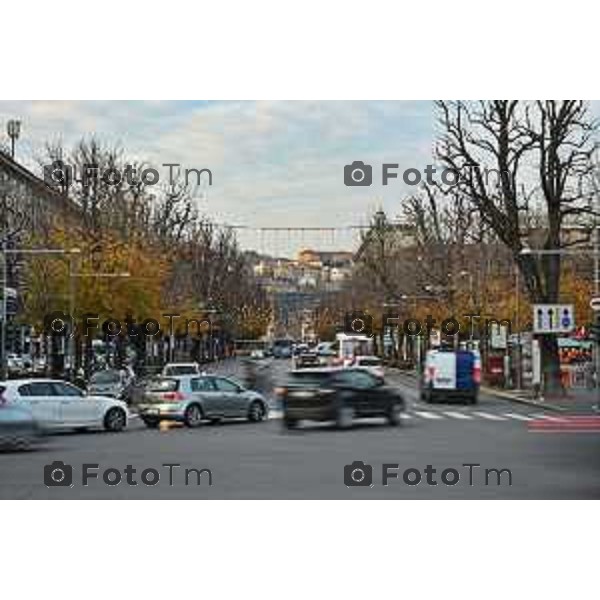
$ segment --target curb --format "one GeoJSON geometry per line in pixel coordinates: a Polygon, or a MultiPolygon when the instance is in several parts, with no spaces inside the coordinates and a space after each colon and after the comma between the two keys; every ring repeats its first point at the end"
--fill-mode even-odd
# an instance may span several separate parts
{"type": "Polygon", "coordinates": [[[501,398],[542,409],[558,412],[567,412],[568,409],[554,404],[521,397],[505,391],[483,386],[479,389],[490,395],[494,395],[501,398]]]}

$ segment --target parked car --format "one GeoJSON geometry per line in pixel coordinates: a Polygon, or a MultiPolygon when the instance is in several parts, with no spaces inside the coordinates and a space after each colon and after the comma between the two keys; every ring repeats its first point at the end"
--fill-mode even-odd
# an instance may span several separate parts
{"type": "Polygon", "coordinates": [[[295,368],[298,369],[319,367],[320,363],[319,358],[316,353],[305,352],[295,357],[295,368]]]}
{"type": "Polygon", "coordinates": [[[301,354],[309,352],[309,348],[308,344],[304,343],[297,343],[299,344],[294,344],[292,348],[292,353],[294,357],[300,356],[301,354]]]}
{"type": "Polygon", "coordinates": [[[190,427],[197,427],[205,420],[218,421],[228,418],[246,418],[257,423],[268,417],[268,403],[261,394],[253,390],[247,389],[237,382],[229,378],[210,375],[193,376],[163,377],[147,382],[140,403],[137,407],[141,418],[148,427],[157,427],[161,421],[179,421],[190,427]]]}
{"type": "Polygon", "coordinates": [[[7,356],[7,368],[9,376],[18,376],[24,373],[25,367],[22,357],[17,354],[9,353],[7,356]]]}
{"type": "Polygon", "coordinates": [[[201,374],[200,364],[193,362],[189,363],[169,363],[165,365],[162,371],[162,375],[166,377],[180,376],[189,375],[197,375],[201,374]]]}
{"type": "Polygon", "coordinates": [[[42,429],[83,429],[100,427],[109,431],[122,431],[128,424],[128,409],[125,403],[117,399],[101,396],[89,395],[71,383],[62,380],[42,379],[20,379],[0,382],[0,403],[10,406],[20,407],[29,411],[34,419],[42,429]]]}
{"type": "MultiPolygon", "coordinates": [[[[0,450],[24,450],[29,449],[40,442],[43,438],[43,434],[41,429],[29,411],[21,407],[14,405],[9,405],[6,401],[0,404],[0,450]]],[[[3,397],[4,388],[0,384],[0,397],[3,397]]]]}
{"type": "Polygon", "coordinates": [[[382,362],[380,358],[375,356],[356,356],[353,364],[358,368],[361,368],[369,372],[378,378],[384,381],[385,375],[384,368],[382,362]]]}
{"type": "Polygon", "coordinates": [[[468,350],[438,349],[440,350],[429,350],[426,355],[420,391],[421,399],[426,402],[434,402],[438,400],[448,400],[457,398],[465,400],[473,404],[477,403],[481,376],[481,362],[478,352],[468,350]]]}
{"type": "Polygon", "coordinates": [[[38,357],[33,360],[33,374],[45,374],[47,367],[47,361],[45,357],[38,357]]]}
{"type": "Polygon", "coordinates": [[[131,370],[119,369],[106,369],[108,370],[98,371],[92,374],[87,389],[88,394],[113,397],[129,403],[131,400],[135,378],[131,370]]]}
{"type": "Polygon", "coordinates": [[[277,390],[283,401],[284,415],[284,425],[288,428],[296,427],[300,420],[325,421],[334,421],[338,427],[343,429],[350,427],[356,418],[377,417],[385,417],[393,426],[401,425],[401,414],[405,409],[405,400],[398,391],[384,385],[381,379],[360,368],[348,367],[346,368],[329,368],[298,370],[289,373],[289,383],[277,390]]]}

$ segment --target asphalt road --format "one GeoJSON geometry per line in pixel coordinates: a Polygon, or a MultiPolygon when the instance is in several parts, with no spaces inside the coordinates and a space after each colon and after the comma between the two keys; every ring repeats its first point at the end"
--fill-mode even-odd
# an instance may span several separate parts
{"type": "MultiPolygon", "coordinates": [[[[160,431],[147,429],[134,418],[128,431],[118,434],[98,432],[60,434],[53,436],[45,447],[31,452],[0,454],[0,498],[106,498],[167,499],[172,498],[353,499],[388,498],[435,499],[600,498],[600,434],[596,432],[562,433],[532,430],[532,423],[556,418],[539,410],[492,396],[482,396],[477,407],[449,404],[424,405],[419,402],[413,379],[391,372],[387,381],[403,390],[410,406],[401,427],[393,428],[373,419],[344,432],[325,425],[306,426],[299,431],[286,432],[278,418],[254,425],[243,421],[204,426],[192,431],[176,425],[160,431]],[[72,467],[73,487],[45,487],[44,466],[59,460],[72,467]],[[345,486],[345,467],[357,460],[372,466],[370,482],[368,468],[347,471],[371,486],[345,486]],[[87,467],[91,476],[87,486],[82,485],[84,464],[98,464],[97,468],[87,467]],[[119,474],[109,468],[120,471],[121,483],[108,486],[103,480],[104,473],[113,482],[119,474]],[[383,485],[383,465],[387,463],[388,485],[383,485]],[[410,485],[420,476],[420,484],[410,485]]],[[[264,371],[276,381],[288,367],[287,361],[272,361],[264,371]]],[[[220,366],[219,371],[239,375],[239,364],[230,361],[220,366]]]]}

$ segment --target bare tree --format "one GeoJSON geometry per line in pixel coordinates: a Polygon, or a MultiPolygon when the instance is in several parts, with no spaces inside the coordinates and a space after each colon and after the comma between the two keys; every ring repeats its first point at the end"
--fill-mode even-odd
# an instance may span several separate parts
{"type": "MultiPolygon", "coordinates": [[[[443,132],[436,152],[443,165],[460,175],[456,184],[457,189],[464,194],[479,212],[483,220],[510,250],[522,274],[531,301],[552,303],[559,299],[561,255],[557,253],[549,253],[542,256],[521,253],[531,237],[528,219],[531,207],[541,207],[545,223],[541,246],[545,250],[559,250],[573,243],[562,235],[564,227],[590,219],[594,213],[589,182],[592,175],[592,159],[597,148],[593,136],[598,127],[589,117],[586,103],[579,101],[540,101],[533,103],[499,100],[475,102],[437,102],[443,132]]],[[[556,338],[549,336],[542,336],[542,347],[548,387],[556,387],[559,381],[559,368],[556,338]]]]}

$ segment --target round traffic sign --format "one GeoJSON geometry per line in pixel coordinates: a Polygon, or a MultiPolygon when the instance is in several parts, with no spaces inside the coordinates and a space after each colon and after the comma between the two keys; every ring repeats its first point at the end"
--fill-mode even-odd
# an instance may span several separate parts
{"type": "Polygon", "coordinates": [[[598,296],[596,297],[592,297],[589,304],[591,309],[594,311],[600,311],[600,297],[598,296]]]}

